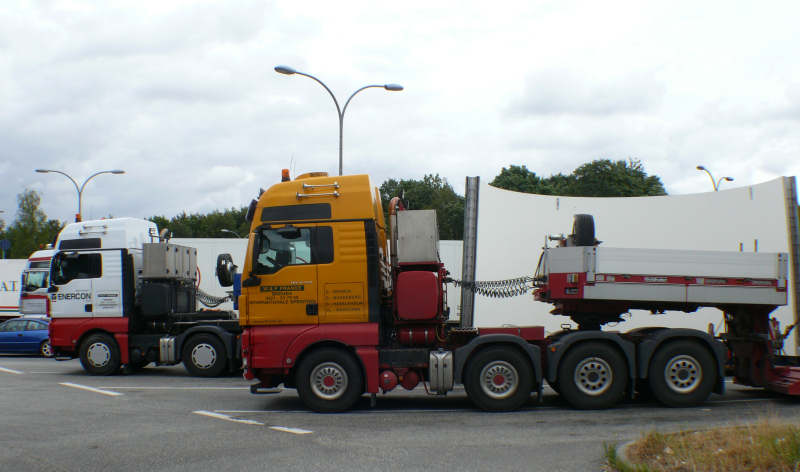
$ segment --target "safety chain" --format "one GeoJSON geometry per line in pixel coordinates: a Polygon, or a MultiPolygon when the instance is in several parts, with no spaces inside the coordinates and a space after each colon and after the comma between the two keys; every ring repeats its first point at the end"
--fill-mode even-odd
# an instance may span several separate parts
{"type": "Polygon", "coordinates": [[[231,296],[219,297],[209,294],[197,288],[197,293],[196,297],[199,302],[204,305],[211,308],[216,307],[227,301],[231,300],[231,296]]]}
{"type": "Polygon", "coordinates": [[[533,277],[527,276],[510,279],[493,281],[477,281],[469,282],[448,278],[445,282],[452,283],[458,287],[463,287],[476,293],[484,296],[496,298],[508,298],[523,295],[529,292],[532,288],[533,277]]]}

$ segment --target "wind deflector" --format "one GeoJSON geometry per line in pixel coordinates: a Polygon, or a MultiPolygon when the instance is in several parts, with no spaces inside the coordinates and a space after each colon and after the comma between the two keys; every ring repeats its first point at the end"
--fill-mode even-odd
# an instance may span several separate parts
{"type": "Polygon", "coordinates": [[[58,249],[63,250],[95,249],[101,248],[101,238],[85,238],[83,239],[76,239],[62,240],[59,244],[58,249]]]}

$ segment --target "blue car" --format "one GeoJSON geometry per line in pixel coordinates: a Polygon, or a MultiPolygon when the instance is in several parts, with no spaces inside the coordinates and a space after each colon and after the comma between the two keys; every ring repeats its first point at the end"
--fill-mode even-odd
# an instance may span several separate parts
{"type": "Polygon", "coordinates": [[[5,353],[37,353],[45,357],[52,357],[53,351],[49,342],[48,321],[41,319],[17,318],[0,323],[0,352],[5,353]]]}

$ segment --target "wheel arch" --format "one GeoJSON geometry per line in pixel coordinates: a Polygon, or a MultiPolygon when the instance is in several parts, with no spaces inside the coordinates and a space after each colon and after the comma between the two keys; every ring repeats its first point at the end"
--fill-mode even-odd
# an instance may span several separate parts
{"type": "Polygon", "coordinates": [[[717,366],[714,393],[724,394],[724,361],[727,349],[725,345],[708,334],[702,331],[686,328],[671,328],[652,332],[637,346],[638,368],[639,378],[647,379],[652,358],[660,348],[672,342],[684,340],[696,343],[706,348],[716,361],[717,366]]]}
{"type": "Polygon", "coordinates": [[[308,345],[298,354],[284,381],[286,387],[294,388],[297,384],[296,379],[297,370],[307,356],[318,349],[329,348],[341,350],[347,353],[354,358],[359,368],[363,386],[366,387],[367,378],[366,371],[363,360],[355,348],[342,342],[336,340],[324,339],[308,345]]]}
{"type": "Polygon", "coordinates": [[[240,337],[220,327],[212,325],[203,325],[190,328],[176,337],[175,344],[175,352],[178,357],[183,351],[185,343],[193,336],[199,334],[209,334],[218,338],[223,344],[227,360],[227,368],[230,368],[237,357],[236,353],[240,346],[238,346],[240,337]]]}
{"type": "Polygon", "coordinates": [[[463,384],[463,375],[464,369],[469,360],[475,356],[478,352],[491,347],[504,346],[510,346],[519,351],[529,360],[533,369],[535,385],[536,391],[541,391],[542,383],[541,352],[539,346],[534,345],[526,342],[521,338],[517,336],[506,334],[491,334],[477,337],[465,345],[454,350],[454,382],[463,384]]]}
{"type": "Polygon", "coordinates": [[[600,331],[575,331],[575,332],[563,335],[558,341],[548,345],[546,349],[547,377],[548,383],[553,384],[557,381],[558,366],[566,353],[583,343],[592,342],[599,342],[607,344],[621,353],[627,364],[629,380],[629,385],[632,385],[635,378],[635,364],[636,349],[634,344],[615,333],[611,333],[600,331]]]}

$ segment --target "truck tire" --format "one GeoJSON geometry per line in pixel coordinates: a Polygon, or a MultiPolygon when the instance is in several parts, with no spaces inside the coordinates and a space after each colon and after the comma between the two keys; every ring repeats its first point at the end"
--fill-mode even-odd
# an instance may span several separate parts
{"type": "Polygon", "coordinates": [[[120,366],[120,358],[119,349],[115,340],[110,335],[103,333],[96,333],[87,337],[81,345],[80,352],[80,361],[82,366],[87,373],[91,375],[110,375],[116,373],[120,366]]]}
{"type": "Polygon", "coordinates": [[[206,333],[202,333],[191,336],[188,341],[184,344],[182,352],[182,360],[185,368],[190,375],[202,377],[215,377],[221,375],[227,366],[227,356],[222,342],[216,336],[206,333]]]}
{"type": "Polygon", "coordinates": [[[479,408],[489,411],[509,411],[519,409],[529,400],[533,386],[533,371],[529,361],[525,356],[515,349],[506,347],[492,347],[480,351],[469,361],[465,368],[465,379],[464,386],[470,400],[479,408]]]}
{"type": "Polygon", "coordinates": [[[580,409],[602,409],[611,407],[623,399],[628,381],[627,364],[621,353],[608,344],[597,342],[586,342],[573,347],[562,359],[558,368],[558,389],[563,397],[574,407],[580,409]]]}
{"type": "Polygon", "coordinates": [[[575,246],[593,246],[595,243],[595,228],[593,216],[588,214],[575,214],[574,218],[572,239],[575,246]]]}
{"type": "Polygon", "coordinates": [[[704,402],[709,396],[716,381],[716,363],[708,349],[696,342],[685,340],[676,340],[668,343],[658,349],[651,361],[648,376],[648,380],[651,392],[660,402],[668,406],[677,407],[693,406],[704,402]]]}
{"type": "Polygon", "coordinates": [[[297,370],[296,377],[296,387],[300,398],[307,407],[318,412],[334,412],[347,410],[355,404],[363,392],[363,378],[358,364],[352,355],[340,349],[330,348],[322,348],[313,351],[302,360],[297,370]]]}
{"type": "Polygon", "coordinates": [[[50,343],[49,340],[44,340],[40,345],[39,352],[40,356],[48,358],[53,357],[54,353],[54,352],[50,343]]]}

